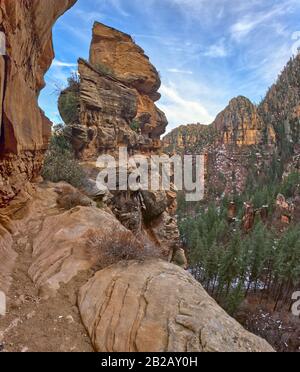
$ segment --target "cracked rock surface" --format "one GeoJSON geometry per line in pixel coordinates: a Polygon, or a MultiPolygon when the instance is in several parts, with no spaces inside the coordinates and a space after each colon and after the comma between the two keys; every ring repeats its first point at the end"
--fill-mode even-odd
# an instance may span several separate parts
{"type": "Polygon", "coordinates": [[[245,331],[236,321],[227,315],[193,278],[190,274],[178,267],[163,261],[151,260],[143,262],[132,261],[127,263],[120,263],[99,272],[85,285],[81,289],[79,295],[79,308],[83,322],[87,329],[94,347],[98,352],[228,352],[269,352],[274,351],[267,342],[245,331]]]}

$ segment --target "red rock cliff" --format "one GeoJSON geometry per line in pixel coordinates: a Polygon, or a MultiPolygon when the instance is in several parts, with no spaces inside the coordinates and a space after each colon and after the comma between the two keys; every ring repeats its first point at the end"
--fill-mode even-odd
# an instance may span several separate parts
{"type": "Polygon", "coordinates": [[[35,0],[0,0],[0,29],[6,36],[6,44],[7,48],[5,56],[0,56],[0,97],[1,101],[0,116],[0,207],[5,205],[19,193],[24,192],[30,181],[39,174],[43,160],[43,154],[47,146],[51,124],[39,107],[37,100],[40,91],[44,86],[44,75],[50,66],[54,56],[52,41],[52,27],[58,17],[74,4],[77,0],[49,0],[45,1],[35,0]]]}

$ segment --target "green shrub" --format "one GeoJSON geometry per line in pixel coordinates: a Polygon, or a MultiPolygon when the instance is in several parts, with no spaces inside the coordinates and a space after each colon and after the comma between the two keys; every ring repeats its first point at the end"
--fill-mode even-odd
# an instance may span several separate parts
{"type": "Polygon", "coordinates": [[[115,76],[113,70],[104,64],[102,63],[98,63],[94,65],[94,68],[100,73],[108,76],[113,77],[115,76]]]}
{"type": "Polygon", "coordinates": [[[71,124],[79,122],[79,118],[80,96],[80,80],[77,74],[72,74],[68,79],[68,87],[63,91],[61,93],[58,100],[58,106],[60,114],[66,125],[71,124]]]}
{"type": "Polygon", "coordinates": [[[84,172],[76,160],[70,144],[63,134],[63,130],[54,130],[53,136],[52,136],[49,148],[46,154],[42,175],[43,175],[44,179],[53,182],[57,182],[64,181],[76,187],[82,186],[85,177],[84,172]]]}
{"type": "Polygon", "coordinates": [[[140,125],[139,121],[135,120],[133,120],[130,126],[130,127],[133,131],[138,132],[140,129],[140,125]]]}
{"type": "Polygon", "coordinates": [[[62,93],[59,99],[59,108],[60,114],[66,124],[70,124],[75,123],[79,121],[79,95],[78,93],[71,90],[66,90],[66,91],[62,93]]]}
{"type": "Polygon", "coordinates": [[[300,173],[292,173],[287,177],[285,178],[281,186],[280,193],[287,197],[287,198],[292,197],[295,195],[296,191],[300,189],[300,173]]]}

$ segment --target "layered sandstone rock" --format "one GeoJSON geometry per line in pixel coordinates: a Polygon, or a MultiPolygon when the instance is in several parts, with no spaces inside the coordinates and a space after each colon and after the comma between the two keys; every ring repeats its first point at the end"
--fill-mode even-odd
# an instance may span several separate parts
{"type": "Polygon", "coordinates": [[[80,124],[85,127],[88,134],[89,142],[82,154],[82,159],[95,158],[99,154],[105,151],[116,152],[119,146],[134,148],[139,144],[143,144],[143,138],[136,132],[132,130],[130,126],[137,113],[137,97],[135,91],[114,78],[97,71],[93,66],[82,60],[79,60],[79,71],[81,79],[80,90],[80,124]]]}
{"type": "MultiPolygon", "coordinates": [[[[6,349],[20,350],[26,344],[30,351],[73,351],[75,342],[76,351],[87,350],[88,340],[82,328],[81,318],[88,331],[95,351],[273,351],[267,343],[247,332],[223,311],[188,273],[176,266],[157,259],[149,258],[149,254],[138,244],[128,245],[134,237],[112,214],[94,207],[78,207],[66,212],[57,208],[55,188],[62,185],[46,184],[37,187],[31,201],[18,210],[16,223],[12,224],[8,217],[1,217],[0,240],[0,252],[4,258],[0,263],[0,290],[8,294],[6,318],[0,318],[1,341],[6,349]],[[16,256],[11,249],[13,244],[20,255],[14,270],[14,282],[9,291],[11,273],[16,256]],[[81,314],[80,319],[76,306],[77,301],[81,314]],[[126,261],[129,256],[136,260],[126,261]],[[29,269],[30,281],[26,275],[29,269]]],[[[186,266],[183,252],[178,251],[175,260],[178,265],[186,266]]]]}
{"type": "Polygon", "coordinates": [[[96,66],[102,64],[111,69],[115,76],[119,79],[125,82],[126,85],[134,87],[139,92],[151,97],[154,100],[158,100],[160,96],[157,92],[160,87],[161,83],[158,72],[153,65],[149,62],[149,58],[145,54],[143,50],[133,41],[132,37],[117,30],[106,26],[100,23],[96,22],[93,29],[93,36],[90,51],[90,63],[96,66]]]}
{"type": "MultiPolygon", "coordinates": [[[[160,98],[158,91],[160,84],[159,74],[141,48],[137,46],[131,37],[121,32],[96,22],[93,29],[93,37],[90,50],[90,57],[89,62],[79,58],[78,64],[80,80],[72,79],[70,85],[61,95],[59,99],[59,107],[62,117],[66,123],[65,132],[70,139],[76,152],[88,174],[91,183],[95,182],[99,171],[96,167],[96,161],[99,155],[107,154],[115,156],[117,169],[117,181],[120,182],[119,175],[125,172],[129,175],[136,171],[130,164],[123,165],[118,162],[116,158],[121,147],[127,148],[129,156],[142,154],[148,156],[152,154],[160,154],[162,149],[160,137],[165,131],[167,120],[165,114],[155,106],[155,101],[160,98]]],[[[170,216],[176,209],[176,192],[152,191],[143,191],[141,186],[135,191],[125,191],[127,185],[118,185],[117,189],[105,196],[110,208],[122,224],[136,235],[147,245],[155,245],[163,257],[170,259],[179,245],[179,235],[176,218],[170,216]]]]}
{"type": "Polygon", "coordinates": [[[120,222],[111,215],[106,212],[96,208],[88,207],[78,207],[67,212],[57,215],[47,217],[44,222],[41,230],[33,243],[33,261],[29,270],[29,274],[33,281],[40,289],[42,296],[52,296],[59,288],[62,283],[67,284],[81,272],[86,271],[96,266],[105,265],[105,262],[101,262],[101,243],[98,247],[93,247],[90,241],[95,235],[101,236],[103,244],[113,235],[116,242],[118,239],[118,235],[126,233],[131,236],[131,233],[122,226],[120,222]]]}
{"type": "Polygon", "coordinates": [[[1,104],[0,111],[1,127],[0,140],[0,183],[1,187],[0,198],[0,207],[4,205],[18,194],[27,182],[32,180],[39,174],[43,159],[43,153],[46,148],[50,134],[50,123],[38,106],[37,97],[44,84],[43,76],[52,62],[54,55],[52,44],[52,27],[57,18],[65,12],[76,0],[47,1],[29,0],[12,1],[0,0],[0,17],[1,31],[5,33],[7,50],[5,56],[0,56],[0,90],[1,104]]]}
{"type": "Polygon", "coordinates": [[[135,152],[158,152],[161,148],[160,136],[164,133],[168,123],[165,114],[156,107],[155,103],[160,97],[158,90],[161,84],[158,72],[140,47],[136,45],[131,37],[121,32],[96,22],[93,29],[93,37],[90,50],[90,58],[88,62],[80,59],[79,64],[80,81],[78,92],[76,85],[68,88],[61,94],[59,101],[59,108],[62,116],[68,128],[71,128],[71,140],[79,157],[84,160],[89,160],[104,152],[115,153],[121,145],[135,152]],[[65,103],[71,101],[74,107],[74,115],[66,115],[64,108],[65,103]]]}
{"type": "Polygon", "coordinates": [[[212,127],[207,125],[197,124],[186,124],[188,125],[183,125],[173,130],[163,138],[164,148],[167,153],[188,154],[198,153],[201,154],[206,147],[207,146],[212,143],[214,138],[216,137],[216,133],[212,127]]]}
{"type": "Polygon", "coordinates": [[[286,146],[287,143],[297,146],[300,142],[299,121],[300,123],[300,92],[299,88],[300,80],[299,76],[300,72],[300,52],[295,57],[291,58],[278,78],[276,82],[268,91],[264,99],[259,106],[258,109],[260,115],[263,119],[264,123],[267,123],[275,129],[276,137],[277,142],[286,146]]]}
{"type": "Polygon", "coordinates": [[[0,259],[1,257],[0,264],[0,292],[7,294],[11,283],[12,277],[11,277],[14,266],[17,256],[16,252],[13,249],[13,240],[11,235],[9,231],[2,226],[1,221],[2,219],[0,215],[0,259]]]}
{"type": "Polygon", "coordinates": [[[86,285],[81,288],[79,296],[79,307],[83,321],[88,331],[95,349],[100,352],[246,352],[273,352],[272,347],[265,341],[247,332],[234,320],[227,315],[208,295],[199,283],[195,281],[191,275],[174,265],[159,261],[150,260],[143,263],[134,261],[117,264],[97,273],[86,285]]]}
{"type": "Polygon", "coordinates": [[[224,194],[229,195],[236,191],[240,193],[245,189],[249,169],[257,168],[259,170],[270,161],[271,155],[276,145],[276,134],[272,125],[264,120],[257,107],[246,98],[241,96],[231,100],[229,104],[216,118],[212,124],[205,126],[199,124],[182,126],[169,133],[164,139],[165,152],[171,153],[205,155],[206,177],[206,193],[214,197],[219,197],[224,194]]]}
{"type": "Polygon", "coordinates": [[[212,124],[221,135],[221,143],[226,145],[233,144],[240,146],[249,146],[272,142],[275,142],[275,133],[270,126],[266,127],[258,113],[256,106],[251,103],[251,101],[244,97],[240,96],[231,100],[227,108],[219,114],[213,124],[212,124]]]}

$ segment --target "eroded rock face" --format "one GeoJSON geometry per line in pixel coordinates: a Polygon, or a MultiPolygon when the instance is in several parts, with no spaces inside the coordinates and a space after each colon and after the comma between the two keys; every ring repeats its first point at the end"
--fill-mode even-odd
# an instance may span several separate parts
{"type": "Polygon", "coordinates": [[[167,153],[186,154],[201,153],[205,147],[211,143],[212,138],[215,134],[212,126],[205,125],[199,124],[191,124],[183,125],[173,130],[163,138],[164,148],[167,153]]]}
{"type": "Polygon", "coordinates": [[[68,283],[82,271],[87,271],[99,263],[101,252],[101,245],[96,250],[88,241],[96,234],[100,235],[104,240],[110,238],[112,233],[117,241],[119,233],[129,233],[114,216],[96,208],[88,207],[78,207],[67,212],[57,215],[47,217],[44,222],[41,230],[33,243],[33,262],[29,270],[29,274],[33,281],[40,289],[43,296],[52,296],[60,287],[61,283],[68,283]]]}
{"type": "MultiPolygon", "coordinates": [[[[117,175],[127,170],[128,175],[134,171],[129,163],[124,166],[118,163],[119,148],[124,148],[128,150],[128,157],[142,154],[148,156],[152,154],[160,154],[162,149],[161,136],[165,131],[167,120],[165,114],[155,106],[155,101],[161,97],[157,92],[160,86],[159,74],[140,47],[136,45],[131,37],[121,32],[99,23],[95,23],[93,30],[93,38],[91,44],[89,61],[78,59],[80,81],[75,80],[61,95],[59,99],[59,107],[62,117],[66,123],[66,131],[76,152],[92,183],[96,181],[99,171],[96,167],[96,161],[99,155],[113,155],[116,161],[117,175]],[[75,109],[70,111],[69,106],[75,109]]],[[[125,189],[127,185],[119,185],[116,191],[110,191],[107,204],[122,224],[137,236],[158,247],[163,257],[171,258],[174,250],[179,246],[178,241],[179,236],[176,219],[169,217],[169,210],[173,212],[176,208],[176,192],[144,192],[140,189],[132,192],[125,189]]]]}
{"type": "Polygon", "coordinates": [[[130,127],[131,124],[137,113],[137,96],[135,91],[127,86],[111,77],[102,74],[94,69],[93,66],[82,60],[79,60],[79,72],[81,77],[80,94],[80,122],[90,133],[89,137],[90,141],[86,148],[82,153],[82,159],[94,158],[103,151],[115,152],[119,146],[132,147],[136,147],[139,142],[141,143],[143,139],[134,131],[130,127]]]}
{"type": "Polygon", "coordinates": [[[133,41],[132,37],[119,31],[96,22],[93,29],[93,37],[90,52],[90,61],[92,65],[103,64],[111,69],[119,80],[123,80],[128,85],[136,88],[139,92],[154,96],[153,98],[159,98],[159,95],[155,94],[160,87],[161,83],[158,72],[153,65],[149,62],[149,58],[145,54],[143,50],[133,41]]]}
{"type": "Polygon", "coordinates": [[[1,257],[0,264],[0,291],[7,294],[11,283],[11,276],[17,256],[16,252],[13,249],[13,240],[11,235],[9,231],[5,229],[1,223],[2,218],[0,216],[0,259],[1,257]]]}
{"type": "Polygon", "coordinates": [[[227,108],[219,114],[213,124],[217,131],[221,133],[221,142],[226,145],[233,144],[240,146],[249,146],[272,142],[275,143],[275,132],[272,128],[267,126],[266,129],[264,123],[258,112],[257,108],[249,99],[240,96],[231,100],[227,108]]]}
{"type": "Polygon", "coordinates": [[[247,332],[234,320],[227,315],[208,295],[199,283],[194,280],[192,276],[177,266],[160,261],[150,261],[140,262],[132,261],[128,263],[120,263],[97,273],[80,291],[79,298],[79,307],[83,321],[88,331],[95,349],[100,352],[227,352],[273,352],[272,347],[265,341],[247,332]]]}
{"type": "Polygon", "coordinates": [[[0,198],[0,208],[6,204],[17,195],[27,182],[31,181],[39,174],[43,160],[43,153],[47,146],[50,133],[50,123],[38,106],[37,99],[39,92],[45,86],[43,77],[54,57],[52,42],[52,27],[57,18],[74,4],[76,0],[47,1],[29,0],[10,1],[0,0],[0,27],[6,36],[7,56],[0,56],[0,96],[1,100],[0,113],[0,183],[1,187],[0,198]]]}
{"type": "Polygon", "coordinates": [[[300,57],[300,53],[299,53],[289,61],[273,86],[269,90],[266,95],[266,96],[259,106],[258,110],[265,123],[267,123],[275,129],[276,139],[279,143],[286,140],[291,144],[295,145],[299,145],[300,141],[299,123],[300,115],[300,92],[299,87],[300,57]]]}
{"type": "Polygon", "coordinates": [[[140,47],[136,45],[130,36],[99,23],[95,23],[93,30],[93,37],[90,50],[90,61],[79,60],[79,70],[80,76],[79,93],[76,86],[74,90],[69,88],[62,92],[59,101],[59,108],[66,125],[71,128],[73,144],[78,156],[83,160],[90,160],[105,152],[115,154],[120,146],[126,146],[130,151],[147,153],[160,151],[162,144],[159,137],[164,133],[168,123],[165,114],[156,107],[155,103],[160,97],[158,90],[161,84],[158,72],[140,47]],[[67,100],[72,101],[75,115],[65,115],[64,104],[67,100]]]}

